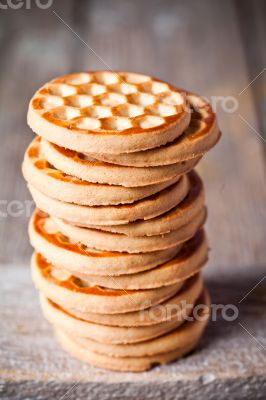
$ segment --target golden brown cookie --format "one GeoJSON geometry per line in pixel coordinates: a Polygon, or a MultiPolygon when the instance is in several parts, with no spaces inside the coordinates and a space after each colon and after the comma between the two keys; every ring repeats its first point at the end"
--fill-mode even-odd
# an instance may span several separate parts
{"type": "Polygon", "coordinates": [[[87,228],[75,226],[57,218],[53,218],[53,220],[61,232],[75,242],[79,242],[89,247],[99,250],[135,253],[144,253],[167,249],[167,248],[174,247],[184,242],[194,236],[197,231],[202,227],[205,222],[207,213],[205,208],[203,208],[187,224],[183,225],[177,229],[164,234],[149,236],[142,236],[132,237],[122,234],[101,231],[101,230],[87,228]]]}
{"type": "Polygon", "coordinates": [[[76,177],[89,182],[113,185],[121,185],[125,187],[143,187],[148,185],[152,185],[168,181],[174,179],[183,174],[188,172],[195,167],[201,157],[165,166],[151,167],[133,167],[121,166],[97,160],[82,153],[67,149],[61,147],[42,139],[41,146],[43,153],[45,159],[58,170],[62,171],[66,174],[76,177]]]}
{"type": "MultiPolygon", "coordinates": [[[[46,195],[29,184],[29,189],[38,208],[53,216],[64,219],[74,224],[82,226],[99,225],[103,226],[112,225],[123,224],[140,219],[148,219],[153,218],[166,212],[180,203],[186,196],[190,188],[189,180],[185,174],[176,182],[171,182],[171,185],[164,183],[161,191],[155,194],[130,204],[102,206],[86,206],[69,203],[55,199],[46,195]]],[[[202,201],[202,196],[200,196],[199,201],[202,201]]]]}
{"type": "Polygon", "coordinates": [[[180,136],[188,125],[190,120],[190,114],[186,102],[186,98],[181,91],[166,83],[146,75],[123,72],[98,71],[79,73],[62,76],[47,83],[36,92],[30,103],[28,113],[28,124],[35,133],[60,146],[83,152],[101,152],[113,154],[138,151],[156,147],[171,141],[180,136]]]}
{"type": "Polygon", "coordinates": [[[207,292],[205,290],[197,302],[204,307],[198,315],[198,318],[192,321],[189,321],[177,327],[171,332],[147,341],[143,341],[139,343],[125,344],[114,344],[98,343],[91,339],[79,337],[78,335],[71,335],[60,329],[56,329],[57,338],[64,349],[74,356],[97,367],[113,370],[139,372],[149,369],[154,365],[167,363],[183,356],[195,348],[199,341],[208,322],[210,302],[207,292]]]}
{"type": "MultiPolygon", "coordinates": [[[[143,309],[162,302],[174,295],[182,286],[183,282],[177,282],[171,285],[165,286],[160,288],[144,290],[126,290],[118,288],[112,289],[91,285],[88,281],[85,282],[74,276],[64,272],[60,269],[56,268],[50,263],[39,253],[34,253],[31,261],[32,271],[32,278],[37,288],[47,297],[57,303],[63,304],[81,311],[92,311],[96,313],[111,314],[120,313],[124,313],[143,309]]],[[[113,279],[115,286],[115,276],[113,279]]]]}
{"type": "Polygon", "coordinates": [[[212,109],[210,104],[203,98],[197,95],[191,93],[187,93],[187,98],[190,105],[191,120],[189,125],[182,135],[165,145],[144,151],[136,152],[129,154],[127,152],[120,154],[104,154],[103,151],[96,154],[90,151],[87,155],[95,158],[99,160],[126,166],[145,167],[159,166],[172,164],[202,156],[216,144],[219,140],[221,135],[215,114],[212,109]]]}
{"type": "Polygon", "coordinates": [[[26,151],[22,167],[24,177],[29,184],[46,195],[55,199],[72,203],[91,206],[125,204],[131,203],[156,193],[168,186],[179,180],[179,176],[162,183],[140,187],[128,188],[122,186],[116,185],[101,184],[88,182],[67,174],[53,167],[44,157],[41,151],[40,144],[40,138],[35,138],[26,151]]]}
{"type": "Polygon", "coordinates": [[[160,251],[156,251],[147,253],[131,254],[124,252],[114,252],[98,251],[81,244],[73,242],[67,237],[61,233],[47,214],[37,211],[33,215],[29,225],[29,234],[31,243],[35,250],[40,253],[57,267],[68,270],[73,274],[79,273],[83,273],[101,275],[106,275],[106,271],[112,276],[124,274],[129,274],[150,269],[171,259],[180,250],[180,246],[173,247],[160,251]]]}

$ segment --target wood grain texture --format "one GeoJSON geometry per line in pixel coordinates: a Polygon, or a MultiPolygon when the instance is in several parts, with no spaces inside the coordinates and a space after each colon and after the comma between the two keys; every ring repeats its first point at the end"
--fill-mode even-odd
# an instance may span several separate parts
{"type": "MultiPolygon", "coordinates": [[[[235,0],[236,13],[238,17],[238,21],[245,51],[249,77],[250,82],[253,81],[251,88],[250,88],[253,95],[254,103],[257,111],[259,134],[266,139],[266,117],[264,112],[266,104],[266,53],[264,44],[266,36],[266,4],[264,0],[259,0],[251,2],[247,0],[241,1],[241,7],[238,6],[239,2],[235,0]]],[[[264,152],[266,148],[264,145],[264,152]]]]}
{"type": "MultiPolygon", "coordinates": [[[[9,266],[0,272],[5,274],[5,280],[1,284],[3,299],[0,315],[0,321],[4,321],[4,328],[0,332],[0,372],[2,387],[1,399],[10,400],[35,399],[42,400],[59,399],[69,390],[66,399],[111,399],[154,399],[158,400],[201,399],[219,400],[224,399],[265,399],[266,382],[265,377],[266,371],[264,349],[241,328],[239,322],[246,327],[262,342],[266,327],[266,309],[265,284],[253,291],[239,306],[239,318],[233,322],[226,322],[219,317],[216,322],[211,322],[199,347],[193,354],[179,361],[141,374],[127,373],[115,373],[91,367],[72,358],[62,350],[54,339],[52,330],[41,314],[36,293],[30,281],[29,270],[25,266],[9,266]]],[[[212,296],[218,304],[232,303],[237,305],[248,288],[245,279],[237,279],[236,275],[234,280],[225,280],[219,284],[207,279],[212,296]]]]}
{"type": "MultiPolygon", "coordinates": [[[[252,14],[258,23],[252,33],[252,43],[256,43],[256,50],[246,41],[254,22],[242,29],[244,16],[237,1],[192,0],[188,2],[167,0],[129,1],[123,0],[90,1],[55,3],[52,9],[8,10],[1,13],[0,30],[0,103],[1,146],[0,151],[0,201],[31,200],[20,172],[20,166],[26,146],[33,136],[26,124],[27,104],[33,92],[44,82],[59,74],[82,70],[112,68],[144,72],[195,91],[215,101],[214,96],[234,96],[239,105],[234,113],[226,113],[218,100],[217,112],[223,135],[220,144],[202,160],[199,170],[205,182],[209,215],[207,227],[211,246],[210,261],[205,271],[214,302],[238,304],[239,300],[265,276],[266,248],[265,244],[266,202],[265,167],[264,158],[265,144],[257,135],[264,127],[261,99],[265,99],[265,78],[238,95],[251,81],[255,72],[265,67],[262,45],[264,13],[257,4],[252,14]],[[53,9],[84,40],[86,45],[54,14],[53,9]]],[[[1,376],[4,382],[3,397],[7,399],[25,398],[59,398],[76,382],[82,381],[66,398],[109,398],[111,392],[114,398],[162,399],[195,398],[221,399],[230,397],[234,399],[263,399],[266,381],[265,351],[258,347],[257,339],[265,348],[265,288],[264,281],[241,303],[239,320],[233,324],[220,321],[211,325],[199,351],[183,361],[139,375],[113,374],[91,368],[71,359],[59,349],[37,306],[37,295],[34,291],[26,268],[20,265],[28,263],[31,251],[27,236],[27,213],[23,212],[20,217],[0,217],[0,263],[13,265],[4,265],[2,271],[6,278],[3,282],[4,302],[1,318],[3,325],[2,334],[1,376]],[[255,338],[251,337],[237,322],[242,323],[255,338]]],[[[5,206],[1,202],[0,212],[5,212],[5,206]]]]}

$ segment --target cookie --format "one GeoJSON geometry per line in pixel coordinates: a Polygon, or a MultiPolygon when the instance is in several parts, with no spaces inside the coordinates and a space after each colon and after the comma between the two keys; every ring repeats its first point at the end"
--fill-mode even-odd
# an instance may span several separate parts
{"type": "Polygon", "coordinates": [[[104,226],[122,224],[141,219],[148,219],[153,218],[166,212],[180,203],[186,196],[190,188],[188,177],[184,174],[178,181],[173,183],[169,186],[164,183],[162,185],[167,187],[159,192],[130,204],[107,206],[86,206],[69,203],[55,199],[46,195],[31,185],[27,185],[38,208],[55,217],[61,218],[73,224],[81,226],[86,226],[99,225],[104,226]]]}
{"type": "Polygon", "coordinates": [[[106,314],[98,314],[90,311],[84,312],[78,310],[60,303],[58,303],[59,306],[73,316],[84,321],[93,322],[97,324],[102,324],[110,326],[131,327],[135,327],[155,325],[170,319],[182,319],[182,313],[186,312],[190,316],[191,308],[184,309],[186,305],[193,305],[196,301],[203,289],[203,280],[201,274],[198,273],[185,280],[180,290],[173,296],[161,303],[151,307],[149,303],[142,305],[144,306],[148,305],[148,308],[143,308],[142,310],[128,313],[106,314]]]}
{"type": "Polygon", "coordinates": [[[131,203],[144,198],[158,192],[172,183],[178,181],[179,176],[170,181],[157,184],[140,187],[128,188],[117,185],[102,184],[87,182],[73,176],[68,175],[52,166],[43,156],[40,146],[40,137],[33,140],[25,154],[22,169],[24,177],[28,183],[46,195],[55,199],[77,204],[93,206],[98,205],[111,205],[131,203]]]}
{"type": "Polygon", "coordinates": [[[180,326],[184,321],[182,313],[179,319],[177,318],[167,320],[159,323],[146,326],[121,327],[105,325],[101,323],[99,324],[84,321],[75,317],[68,313],[52,301],[42,297],[41,300],[41,304],[44,315],[47,320],[56,327],[72,335],[76,335],[80,337],[89,338],[97,341],[101,343],[116,344],[125,344],[142,342],[163,335],[180,326]]]}
{"type": "Polygon", "coordinates": [[[35,212],[33,215],[29,225],[29,230],[30,242],[37,252],[39,252],[48,260],[58,268],[65,269],[74,274],[81,273],[101,275],[106,275],[106,270],[112,276],[135,273],[153,268],[171,259],[180,250],[181,246],[172,247],[164,250],[146,253],[133,254],[117,252],[110,252],[94,250],[85,246],[80,243],[72,243],[69,238],[63,235],[57,228],[51,219],[47,214],[40,212],[35,212]]]}
{"type": "MultiPolygon", "coordinates": [[[[193,238],[182,244],[180,251],[171,260],[156,267],[155,268],[134,274],[120,275],[115,277],[115,280],[118,287],[127,290],[133,289],[134,290],[155,288],[174,283],[178,281],[184,281],[202,269],[208,258],[208,245],[206,236],[203,230],[199,230],[193,238]]],[[[107,276],[100,276],[89,274],[76,272],[76,276],[77,276],[86,281],[87,279],[91,284],[113,288],[114,286],[113,277],[107,276]]]]}
{"type": "Polygon", "coordinates": [[[150,167],[166,165],[177,163],[197,157],[203,156],[209,150],[219,141],[221,134],[217,121],[216,116],[212,109],[210,104],[203,98],[194,94],[187,93],[187,97],[191,110],[191,120],[189,125],[182,135],[171,142],[156,148],[144,151],[128,154],[127,152],[120,154],[104,154],[103,151],[96,154],[90,151],[87,155],[95,158],[99,160],[126,166],[143,167],[150,167]]]}
{"type": "MultiPolygon", "coordinates": [[[[47,320],[55,327],[66,332],[71,335],[75,334],[78,337],[92,339],[100,343],[113,344],[127,344],[143,342],[159,336],[163,335],[180,326],[187,320],[190,319],[194,307],[194,303],[197,303],[197,297],[192,304],[188,304],[184,298],[183,304],[178,304],[178,312],[172,314],[166,309],[167,318],[161,321],[156,319],[152,313],[147,310],[147,313],[151,314],[152,323],[144,325],[122,326],[112,326],[101,323],[92,323],[76,317],[68,313],[67,311],[51,300],[42,295],[40,296],[41,304],[43,312],[47,320]]],[[[141,321],[143,310],[141,310],[137,319],[141,321]]],[[[167,304],[169,308],[171,311],[171,304],[167,304]]]]}
{"type": "Polygon", "coordinates": [[[98,71],[80,73],[62,76],[47,83],[36,92],[30,103],[28,111],[28,124],[35,133],[60,146],[70,149],[83,152],[101,152],[114,154],[144,150],[162,145],[181,135],[188,125],[190,120],[190,114],[185,97],[181,91],[166,83],[146,75],[121,72],[98,71]]]}
{"type": "Polygon", "coordinates": [[[106,232],[95,229],[86,228],[75,226],[57,218],[53,218],[53,220],[61,232],[75,242],[79,242],[89,247],[99,250],[135,253],[144,253],[167,249],[167,248],[174,247],[193,237],[198,230],[202,227],[205,222],[207,213],[205,208],[202,208],[197,215],[186,224],[177,229],[161,235],[129,237],[128,235],[106,232]]]}
{"type": "Polygon", "coordinates": [[[75,335],[70,335],[64,331],[57,329],[56,334],[59,341],[63,348],[75,357],[76,357],[95,366],[107,369],[122,371],[140,372],[149,369],[154,365],[167,363],[183,356],[195,348],[199,341],[208,322],[210,302],[206,290],[199,299],[199,303],[205,306],[199,318],[192,321],[189,321],[176,328],[171,332],[147,341],[139,343],[127,344],[103,344],[87,338],[81,338],[75,335]]]}
{"type": "Polygon", "coordinates": [[[134,221],[127,224],[119,225],[89,225],[84,221],[78,225],[114,233],[124,234],[130,237],[146,236],[150,236],[167,233],[180,228],[180,227],[185,225],[195,217],[204,207],[204,193],[203,184],[199,176],[195,171],[191,171],[187,176],[189,180],[189,190],[187,196],[173,208],[167,212],[160,215],[154,218],[134,221]]]}
{"type": "Polygon", "coordinates": [[[145,167],[141,168],[121,166],[101,161],[98,161],[81,153],[60,147],[43,139],[41,145],[44,157],[47,161],[57,169],[67,174],[89,182],[113,185],[121,185],[125,187],[141,187],[166,182],[179,176],[189,171],[196,166],[200,159],[200,157],[182,162],[164,166],[152,167],[145,167]]]}
{"type": "MultiPolygon", "coordinates": [[[[32,271],[32,278],[37,288],[47,297],[53,301],[81,311],[91,311],[101,314],[106,314],[124,313],[143,309],[153,305],[160,303],[174,295],[182,286],[183,282],[178,282],[174,284],[155,289],[127,291],[116,286],[116,290],[92,285],[89,282],[85,282],[68,273],[62,272],[62,270],[56,268],[50,263],[39,253],[34,253],[31,261],[32,271]]],[[[116,284],[115,277],[113,277],[114,287],[116,284]]]]}

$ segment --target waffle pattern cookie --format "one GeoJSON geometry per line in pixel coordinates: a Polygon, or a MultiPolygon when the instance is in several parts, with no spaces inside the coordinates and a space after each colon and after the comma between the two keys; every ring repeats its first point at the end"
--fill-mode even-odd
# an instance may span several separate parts
{"type": "Polygon", "coordinates": [[[41,305],[44,315],[54,328],[56,336],[64,349],[74,356],[97,367],[121,371],[144,371],[155,365],[173,361],[192,351],[200,340],[209,317],[210,301],[203,282],[201,271],[208,259],[208,243],[203,227],[207,214],[205,205],[203,183],[194,168],[206,152],[216,144],[220,137],[217,121],[210,105],[201,97],[176,88],[167,83],[146,75],[123,72],[96,71],[61,76],[46,84],[35,93],[29,105],[28,123],[37,136],[26,150],[22,171],[37,207],[29,224],[30,241],[35,250],[31,264],[33,281],[40,292],[41,305]]]}
{"type": "Polygon", "coordinates": [[[166,83],[145,75],[122,72],[115,72],[100,71],[68,75],[56,79],[46,84],[37,91],[30,103],[28,114],[28,121],[29,125],[35,133],[60,146],[82,152],[104,152],[114,154],[144,150],[159,146],[173,140],[182,134],[185,128],[189,125],[190,115],[186,102],[186,98],[181,91],[166,83]]]}

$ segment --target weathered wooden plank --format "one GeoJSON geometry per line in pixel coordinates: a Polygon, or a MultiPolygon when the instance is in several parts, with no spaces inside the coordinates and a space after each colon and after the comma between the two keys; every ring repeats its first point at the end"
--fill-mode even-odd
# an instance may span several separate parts
{"type": "MultiPolygon", "coordinates": [[[[2,17],[5,22],[5,33],[2,37],[2,45],[5,49],[4,55],[1,59],[0,96],[1,110],[0,114],[1,138],[0,179],[1,184],[0,195],[1,203],[0,208],[1,212],[0,223],[0,262],[14,262],[28,259],[31,252],[26,233],[29,214],[28,210],[30,197],[21,174],[21,164],[24,152],[33,135],[26,124],[26,118],[28,103],[33,93],[41,84],[71,68],[73,43],[72,36],[66,34],[65,28],[54,15],[51,10],[41,10],[35,8],[28,10],[2,10],[2,17]],[[18,213],[18,206],[22,211],[18,213]]],[[[72,2],[68,2],[64,9],[64,13],[71,19],[72,2]]]]}
{"type": "MultiPolygon", "coordinates": [[[[250,85],[243,90],[240,96],[245,96],[247,89],[252,93],[258,117],[258,130],[260,134],[266,141],[266,118],[265,114],[266,98],[266,53],[264,44],[266,37],[266,28],[265,24],[266,16],[266,4],[264,0],[259,0],[251,2],[244,0],[239,8],[239,3],[235,1],[236,12],[238,16],[238,20],[243,40],[243,45],[245,50],[248,68],[250,85]]],[[[264,144],[264,153],[265,153],[266,147],[264,144]]]]}
{"type": "MultiPolygon", "coordinates": [[[[53,336],[52,329],[41,315],[36,294],[30,281],[29,268],[21,266],[9,266],[0,267],[5,280],[1,280],[2,306],[0,312],[0,320],[3,324],[0,334],[0,381],[2,388],[1,399],[10,400],[36,399],[41,400],[60,399],[72,386],[77,385],[64,397],[68,399],[117,399],[154,399],[158,400],[201,399],[219,400],[227,398],[251,400],[265,398],[266,382],[265,350],[239,326],[238,322],[250,327],[250,330],[265,347],[266,343],[263,338],[266,327],[266,309],[265,284],[255,290],[240,304],[240,317],[234,322],[226,322],[220,318],[209,325],[204,339],[196,352],[180,361],[139,374],[129,373],[113,373],[91,367],[72,358],[60,349],[53,336]]],[[[219,284],[209,281],[210,289],[218,304],[229,303],[236,304],[249,289],[245,281],[236,275],[234,280],[225,280],[219,284]]]]}

